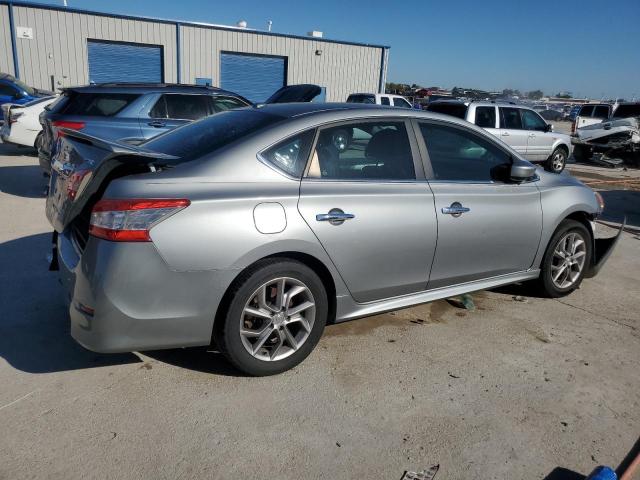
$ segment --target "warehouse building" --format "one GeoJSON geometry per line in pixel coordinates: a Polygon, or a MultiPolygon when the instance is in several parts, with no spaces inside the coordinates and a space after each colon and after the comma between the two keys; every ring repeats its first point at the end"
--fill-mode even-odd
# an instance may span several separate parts
{"type": "Polygon", "coordinates": [[[319,31],[305,37],[243,28],[92,12],[78,9],[6,0],[0,0],[0,72],[13,74],[31,86],[48,90],[91,83],[120,82],[152,82],[208,84],[237,92],[256,102],[263,101],[274,91],[284,85],[311,83],[324,87],[327,101],[345,101],[350,92],[383,92],[389,48],[384,46],[335,41],[318,37],[319,31]]]}

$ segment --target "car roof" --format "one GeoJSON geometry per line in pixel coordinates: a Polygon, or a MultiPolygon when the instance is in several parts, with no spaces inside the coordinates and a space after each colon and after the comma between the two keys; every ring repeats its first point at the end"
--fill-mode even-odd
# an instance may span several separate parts
{"type": "Polygon", "coordinates": [[[135,93],[139,94],[152,93],[191,93],[223,95],[230,95],[236,97],[242,97],[239,94],[229,91],[214,87],[201,85],[181,84],[155,83],[102,83],[100,84],[94,84],[83,86],[63,88],[63,91],[70,91],[90,93],[135,93]]]}

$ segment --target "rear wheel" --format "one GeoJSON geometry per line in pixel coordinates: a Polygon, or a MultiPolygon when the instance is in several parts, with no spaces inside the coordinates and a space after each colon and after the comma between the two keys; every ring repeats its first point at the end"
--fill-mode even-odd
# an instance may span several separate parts
{"type": "Polygon", "coordinates": [[[247,374],[257,376],[277,374],[293,368],[307,357],[319,341],[327,321],[327,294],[320,278],[307,266],[294,260],[284,259],[270,259],[259,263],[241,276],[230,294],[229,305],[224,316],[218,320],[224,323],[217,328],[215,340],[223,353],[235,367],[247,374]]]}
{"type": "Polygon", "coordinates": [[[554,151],[545,164],[545,170],[555,173],[561,173],[564,169],[566,164],[567,156],[567,151],[561,147],[557,147],[554,151]]]}
{"type": "Polygon", "coordinates": [[[579,287],[590,264],[592,248],[591,234],[583,224],[573,220],[565,220],[560,225],[548,245],[542,263],[539,284],[543,293],[547,296],[555,298],[567,295],[579,287]]]}

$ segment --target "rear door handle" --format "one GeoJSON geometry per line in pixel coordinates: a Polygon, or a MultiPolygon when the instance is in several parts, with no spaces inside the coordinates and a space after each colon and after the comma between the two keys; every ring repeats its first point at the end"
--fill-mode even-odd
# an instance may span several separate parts
{"type": "Polygon", "coordinates": [[[335,208],[324,214],[316,214],[316,221],[327,221],[333,225],[341,225],[344,221],[349,220],[355,218],[355,214],[345,213],[340,209],[335,208]]]}
{"type": "Polygon", "coordinates": [[[470,208],[463,207],[461,203],[457,202],[453,202],[450,207],[443,207],[441,210],[443,214],[448,214],[454,217],[460,217],[464,213],[470,212],[470,208]]]}
{"type": "Polygon", "coordinates": [[[148,123],[148,125],[153,127],[158,128],[165,127],[166,125],[166,123],[162,121],[159,121],[155,120],[157,121],[152,121],[148,123]]]}

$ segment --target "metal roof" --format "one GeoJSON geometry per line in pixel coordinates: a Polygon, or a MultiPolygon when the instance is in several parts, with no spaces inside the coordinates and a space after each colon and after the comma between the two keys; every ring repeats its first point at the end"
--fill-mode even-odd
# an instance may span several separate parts
{"type": "Polygon", "coordinates": [[[254,34],[290,38],[320,42],[389,49],[389,46],[348,41],[344,41],[322,38],[272,32],[209,23],[171,19],[166,19],[153,17],[128,15],[94,11],[72,7],[66,7],[55,5],[45,4],[34,2],[6,0],[0,0],[0,5],[12,5],[16,7],[23,7],[34,8],[99,16],[132,20],[147,21],[184,26],[189,26],[254,34]]]}

